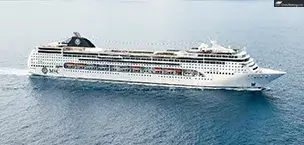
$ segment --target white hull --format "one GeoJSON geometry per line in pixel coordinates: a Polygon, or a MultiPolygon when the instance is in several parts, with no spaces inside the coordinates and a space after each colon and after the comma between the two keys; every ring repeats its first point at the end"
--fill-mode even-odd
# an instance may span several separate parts
{"type": "Polygon", "coordinates": [[[171,85],[183,87],[208,88],[229,89],[233,89],[235,88],[247,90],[247,89],[254,90],[262,90],[266,84],[277,78],[281,76],[281,74],[274,75],[274,73],[271,77],[265,78],[253,79],[253,76],[259,76],[262,74],[255,74],[257,75],[250,74],[251,77],[248,77],[248,74],[243,74],[226,77],[215,75],[211,77],[215,78],[211,80],[201,80],[197,77],[174,76],[172,75],[151,74],[139,73],[131,73],[119,72],[103,71],[81,70],[75,72],[75,71],[62,68],[58,69],[57,73],[50,73],[46,74],[42,73],[41,68],[30,69],[30,73],[34,75],[46,76],[55,77],[65,77],[70,78],[89,79],[109,81],[124,82],[139,83],[148,84],[171,85]],[[254,82],[257,84],[253,87],[250,83],[254,82]]]}

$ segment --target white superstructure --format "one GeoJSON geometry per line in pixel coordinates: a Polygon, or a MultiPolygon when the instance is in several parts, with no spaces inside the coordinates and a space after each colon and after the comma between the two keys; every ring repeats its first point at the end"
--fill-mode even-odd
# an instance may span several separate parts
{"type": "Polygon", "coordinates": [[[245,51],[238,49],[226,48],[217,44],[215,41],[211,41],[212,45],[202,44],[198,47],[192,48],[189,50],[171,50],[159,51],[137,50],[122,50],[97,48],[87,39],[79,35],[79,33],[75,33],[75,36],[64,42],[52,43],[34,48],[31,53],[28,60],[28,65],[30,73],[35,75],[78,78],[116,81],[140,83],[183,86],[209,88],[225,88],[254,89],[259,90],[263,89],[265,85],[281,76],[285,74],[285,72],[268,69],[259,67],[249,55],[245,51]]]}

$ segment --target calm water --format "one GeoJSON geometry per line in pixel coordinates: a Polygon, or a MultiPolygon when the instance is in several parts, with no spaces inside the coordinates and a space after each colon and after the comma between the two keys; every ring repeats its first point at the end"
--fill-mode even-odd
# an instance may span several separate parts
{"type": "Polygon", "coordinates": [[[304,144],[304,92],[303,81],[304,27],[303,8],[273,8],[273,1],[250,1],[246,2],[232,1],[185,1],[171,0],[121,1],[111,0],[105,1],[90,0],[86,1],[20,1],[14,2],[0,1],[0,39],[0,116],[0,144],[80,144],[182,144],[304,144]],[[257,92],[188,89],[131,85],[49,78],[29,77],[26,68],[27,57],[33,46],[47,43],[56,40],[62,40],[69,37],[73,31],[77,31],[93,40],[96,45],[103,46],[150,49],[179,48],[185,48],[202,40],[206,41],[210,37],[224,44],[237,44],[245,46],[250,55],[256,59],[259,65],[286,71],[288,74],[268,85],[269,91],[257,92]]]}

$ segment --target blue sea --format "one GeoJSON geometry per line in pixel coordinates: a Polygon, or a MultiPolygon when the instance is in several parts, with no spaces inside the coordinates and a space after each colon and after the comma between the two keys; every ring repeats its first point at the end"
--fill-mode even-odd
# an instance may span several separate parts
{"type": "Polygon", "coordinates": [[[164,0],[98,0],[32,1],[0,1],[0,141],[0,145],[49,145],[54,144],[63,145],[127,145],[131,144],[154,145],[177,145],[229,144],[233,145],[246,144],[292,144],[297,145],[304,144],[304,69],[303,65],[304,47],[304,29],[303,8],[273,8],[273,1],[218,1],[164,0]],[[221,90],[209,90],[155,86],[135,85],[116,83],[93,81],[37,77],[31,77],[27,72],[27,59],[30,52],[35,46],[69,38],[75,30],[90,39],[98,46],[137,49],[150,49],[159,50],[171,48],[186,49],[210,38],[215,40],[224,45],[237,45],[246,47],[247,52],[255,59],[260,66],[286,71],[287,74],[268,85],[268,90],[260,92],[221,90]]]}

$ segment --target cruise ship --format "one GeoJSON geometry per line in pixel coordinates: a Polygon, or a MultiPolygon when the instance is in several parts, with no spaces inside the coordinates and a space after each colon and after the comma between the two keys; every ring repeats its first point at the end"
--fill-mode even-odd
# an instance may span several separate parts
{"type": "Polygon", "coordinates": [[[252,57],[243,49],[237,49],[229,47],[224,47],[211,40],[211,45],[203,43],[198,47],[193,47],[187,50],[170,49],[162,51],[144,50],[113,49],[109,48],[100,48],[95,46],[91,41],[86,38],[81,36],[78,32],[74,32],[74,36],[63,42],[54,42],[49,44],[36,47],[31,51],[28,61],[28,66],[30,74],[34,75],[56,77],[66,77],[80,79],[94,79],[106,81],[138,83],[140,84],[167,85],[171,86],[204,88],[229,89],[263,90],[267,84],[285,74],[285,72],[259,67],[252,57]]]}

